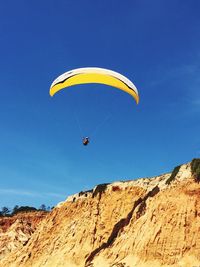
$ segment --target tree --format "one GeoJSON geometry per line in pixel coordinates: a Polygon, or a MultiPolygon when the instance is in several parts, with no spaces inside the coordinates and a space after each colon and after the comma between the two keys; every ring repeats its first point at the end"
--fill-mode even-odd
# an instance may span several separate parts
{"type": "Polygon", "coordinates": [[[7,207],[2,207],[2,208],[1,212],[3,216],[5,216],[9,214],[10,213],[10,209],[7,207]]]}
{"type": "Polygon", "coordinates": [[[12,212],[12,215],[16,214],[19,208],[19,206],[17,205],[15,205],[12,212]]]}
{"type": "Polygon", "coordinates": [[[39,211],[40,210],[46,211],[47,209],[45,204],[43,204],[39,207],[39,211]]]}

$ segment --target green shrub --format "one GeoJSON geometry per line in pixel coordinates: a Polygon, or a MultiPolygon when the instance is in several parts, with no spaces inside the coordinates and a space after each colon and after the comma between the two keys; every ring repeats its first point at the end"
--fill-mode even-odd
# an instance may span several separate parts
{"type": "Polygon", "coordinates": [[[169,185],[175,178],[178,173],[181,166],[182,165],[175,167],[172,172],[170,177],[167,179],[166,184],[168,184],[169,185]]]}
{"type": "Polygon", "coordinates": [[[37,209],[33,207],[25,206],[20,206],[22,207],[15,208],[12,213],[12,215],[14,215],[21,212],[32,212],[37,211],[37,209]]]}
{"type": "Polygon", "coordinates": [[[191,168],[192,174],[194,177],[196,181],[200,182],[200,160],[199,158],[197,159],[193,159],[191,163],[191,168]]]}

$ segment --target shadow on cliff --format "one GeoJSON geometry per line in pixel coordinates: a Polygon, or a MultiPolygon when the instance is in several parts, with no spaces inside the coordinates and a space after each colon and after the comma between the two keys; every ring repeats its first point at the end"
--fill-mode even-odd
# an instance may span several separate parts
{"type": "Polygon", "coordinates": [[[138,210],[136,215],[136,219],[138,219],[144,214],[146,207],[146,202],[149,197],[154,197],[160,190],[158,186],[155,186],[152,190],[147,193],[143,198],[139,198],[136,202],[135,200],[133,207],[126,217],[121,219],[120,221],[115,224],[111,233],[107,241],[108,242],[105,242],[99,247],[90,253],[86,260],[85,265],[89,267],[91,265],[90,264],[96,255],[102,250],[107,248],[112,245],[114,241],[118,235],[120,231],[120,230],[124,230],[122,229],[129,224],[135,210],[138,206],[138,210]]]}

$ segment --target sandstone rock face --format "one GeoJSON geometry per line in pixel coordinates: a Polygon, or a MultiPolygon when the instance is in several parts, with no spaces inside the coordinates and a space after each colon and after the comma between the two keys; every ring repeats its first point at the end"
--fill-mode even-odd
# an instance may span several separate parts
{"type": "Polygon", "coordinates": [[[14,251],[0,261],[0,266],[9,267],[26,267],[33,266],[60,267],[64,266],[69,267],[150,267],[156,266],[181,267],[200,266],[200,184],[191,167],[191,162],[178,167],[171,173],[166,174],[151,178],[147,178],[130,181],[99,185],[92,190],[68,197],[66,201],[61,203],[50,213],[42,221],[24,246],[14,251]]]}
{"type": "Polygon", "coordinates": [[[28,241],[38,225],[39,222],[46,216],[46,212],[28,212],[24,213],[18,213],[18,214],[11,217],[0,217],[0,260],[7,256],[13,251],[25,245],[28,241]]]}

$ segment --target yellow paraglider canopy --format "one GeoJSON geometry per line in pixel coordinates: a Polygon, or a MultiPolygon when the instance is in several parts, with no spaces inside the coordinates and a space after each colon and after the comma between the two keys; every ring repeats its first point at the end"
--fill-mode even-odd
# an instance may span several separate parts
{"type": "Polygon", "coordinates": [[[129,79],[122,75],[114,71],[108,70],[107,69],[90,67],[91,68],[81,68],[72,70],[65,73],[61,75],[53,81],[53,82],[50,88],[50,95],[52,96],[59,91],[63,89],[74,85],[92,83],[98,83],[108,85],[122,90],[133,96],[137,104],[139,101],[139,97],[137,89],[135,86],[129,79]]]}

